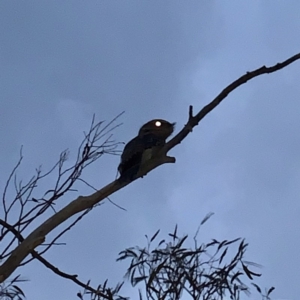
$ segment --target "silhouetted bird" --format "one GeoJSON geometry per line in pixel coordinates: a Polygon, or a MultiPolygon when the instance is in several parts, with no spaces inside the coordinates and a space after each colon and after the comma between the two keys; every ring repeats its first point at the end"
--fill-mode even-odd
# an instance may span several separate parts
{"type": "Polygon", "coordinates": [[[138,173],[142,164],[154,157],[153,156],[155,151],[159,150],[159,148],[165,146],[166,140],[173,132],[175,123],[169,123],[168,121],[160,119],[154,119],[143,125],[140,129],[138,135],[127,143],[124,148],[123,152],[121,156],[121,161],[119,165],[118,169],[120,176],[118,180],[123,181],[129,181],[133,180],[138,173]]]}

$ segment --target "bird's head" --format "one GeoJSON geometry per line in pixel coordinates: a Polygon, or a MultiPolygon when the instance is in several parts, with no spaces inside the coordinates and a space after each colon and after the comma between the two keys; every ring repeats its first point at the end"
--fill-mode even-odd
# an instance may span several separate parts
{"type": "Polygon", "coordinates": [[[175,123],[171,123],[165,120],[161,119],[155,119],[148,122],[141,127],[139,131],[139,136],[142,137],[148,134],[152,134],[160,138],[165,139],[166,139],[173,133],[174,129],[175,123]]]}

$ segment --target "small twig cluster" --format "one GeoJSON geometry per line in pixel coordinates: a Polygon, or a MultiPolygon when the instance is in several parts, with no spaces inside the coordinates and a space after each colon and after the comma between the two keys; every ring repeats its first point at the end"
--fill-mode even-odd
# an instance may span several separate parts
{"type": "MultiPolygon", "coordinates": [[[[60,154],[58,162],[48,171],[43,173],[41,167],[36,169],[36,173],[26,184],[18,180],[16,174],[21,165],[23,158],[22,147],[20,153],[20,158],[10,174],[3,191],[2,200],[3,216],[0,220],[0,240],[1,244],[0,253],[0,261],[4,260],[12,255],[15,247],[23,242],[27,229],[42,216],[51,209],[53,214],[56,214],[55,206],[56,202],[63,196],[70,192],[76,191],[75,184],[81,182],[91,187],[82,177],[83,171],[87,166],[96,161],[105,154],[117,155],[120,152],[116,149],[120,143],[116,142],[112,139],[112,131],[121,124],[113,125],[114,121],[121,115],[119,115],[106,125],[101,122],[95,122],[95,115],[93,118],[88,132],[84,134],[84,138],[79,147],[75,162],[70,166],[65,166],[69,156],[69,151],[65,150],[60,154]],[[37,193],[36,188],[43,183],[44,179],[49,178],[49,174],[57,173],[53,187],[45,192],[40,198],[36,196],[37,193]],[[10,199],[10,190],[12,187],[15,191],[13,199],[10,199]]],[[[18,265],[24,266],[34,259],[37,259],[47,267],[63,277],[71,279],[78,284],[87,289],[90,288],[77,279],[77,275],[70,275],[61,271],[41,256],[46,252],[54,245],[63,245],[57,241],[65,233],[69,230],[85,215],[93,208],[88,208],[82,212],[73,222],[55,236],[50,242],[44,243],[39,243],[43,248],[41,251],[31,250],[31,256],[18,265]]],[[[8,292],[8,286],[4,287],[8,292]]]]}

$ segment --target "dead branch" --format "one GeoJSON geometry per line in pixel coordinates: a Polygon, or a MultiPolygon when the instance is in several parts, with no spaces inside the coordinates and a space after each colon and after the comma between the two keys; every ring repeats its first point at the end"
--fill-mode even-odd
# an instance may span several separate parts
{"type": "MultiPolygon", "coordinates": [[[[74,274],[73,275],[63,272],[56,267],[47,260],[40,255],[42,254],[35,252],[37,251],[33,250],[29,253],[33,256],[32,257],[38,260],[48,268],[54,272],[56,274],[62,277],[70,280],[82,287],[86,290],[96,295],[101,296],[105,299],[110,299],[105,293],[100,291],[97,289],[93,288],[88,284],[83,283],[83,282],[78,279],[78,275],[74,274]]],[[[15,227],[0,219],[0,225],[1,225],[9,231],[13,233],[18,240],[22,243],[24,241],[24,237],[15,229],[15,227]]],[[[68,229],[68,231],[71,227],[71,224],[68,229]]],[[[83,216],[82,214],[81,217],[83,216]]]]}
{"type": "MultiPolygon", "coordinates": [[[[0,282],[2,282],[10,276],[27,256],[39,245],[44,241],[48,233],[74,215],[78,213],[91,208],[96,204],[103,200],[110,195],[127,185],[129,183],[121,183],[116,180],[89,196],[80,196],[55,214],[49,218],[29,234],[22,243],[15,248],[7,259],[0,267],[0,282]]],[[[194,116],[192,106],[190,106],[188,122],[180,132],[164,146],[157,157],[146,165],[142,167],[142,171],[138,175],[141,177],[162,164],[171,162],[175,162],[175,158],[166,156],[167,152],[174,147],[182,142],[183,140],[204,117],[221,103],[233,90],[250,80],[260,75],[275,72],[287,66],[300,58],[300,53],[282,62],[270,67],[263,67],[247,73],[229,85],[212,101],[194,116]]],[[[90,147],[84,148],[83,153],[89,153],[90,147]]],[[[81,172],[77,170],[75,173],[81,172]]],[[[59,194],[62,196],[63,192],[59,194]]]]}
{"type": "Polygon", "coordinates": [[[269,74],[277,71],[283,68],[300,59],[300,53],[295,55],[282,62],[270,67],[263,66],[253,71],[248,72],[230,84],[224,89],[219,94],[219,95],[208,104],[201,109],[194,117],[193,114],[193,108],[194,107],[190,106],[189,111],[189,118],[187,123],[183,129],[172,139],[166,144],[165,149],[165,153],[180,143],[192,130],[196,126],[197,126],[202,119],[215,108],[233,91],[240,86],[244,84],[250,80],[261,75],[265,74],[269,74]]]}
{"type": "MultiPolygon", "coordinates": [[[[4,215],[2,221],[9,223],[20,235],[29,225],[43,215],[47,210],[51,209],[56,213],[54,206],[58,200],[69,192],[74,191],[74,187],[77,182],[87,183],[82,177],[83,170],[91,163],[94,162],[105,154],[118,154],[117,146],[120,144],[111,139],[111,131],[119,125],[113,125],[113,123],[120,115],[106,125],[102,126],[103,122],[95,122],[95,118],[93,118],[89,132],[84,134],[84,138],[79,148],[76,160],[70,167],[64,167],[68,157],[68,151],[66,150],[61,153],[58,162],[48,171],[43,173],[40,167],[36,169],[36,175],[30,178],[28,182],[22,183],[22,181],[18,181],[16,173],[21,164],[23,157],[21,150],[20,157],[16,165],[10,175],[6,183],[2,197],[2,204],[4,215]],[[35,189],[41,182],[46,177],[54,171],[58,171],[58,175],[54,183],[54,187],[50,189],[41,197],[32,196],[35,189]],[[15,195],[12,200],[8,201],[8,191],[11,187],[15,189],[15,195]],[[98,142],[102,139],[101,143],[98,142]]],[[[7,241],[6,245],[1,249],[0,256],[0,260],[10,257],[16,247],[22,243],[13,232],[6,227],[2,225],[0,231],[0,241],[7,241]]],[[[52,246],[56,244],[56,240],[62,236],[71,227],[69,226],[54,238],[52,242],[45,244],[46,246],[40,255],[46,252],[52,246]]],[[[39,237],[33,241],[31,248],[35,248],[46,240],[39,237]]],[[[90,211],[90,207],[70,225],[72,226],[77,223],[86,212],[90,211]]],[[[26,262],[22,262],[20,266],[25,264],[26,262]]],[[[31,261],[31,257],[27,262],[31,261]]]]}

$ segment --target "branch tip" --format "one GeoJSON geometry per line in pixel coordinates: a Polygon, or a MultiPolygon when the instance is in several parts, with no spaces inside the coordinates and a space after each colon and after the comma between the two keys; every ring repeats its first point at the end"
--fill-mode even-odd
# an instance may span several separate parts
{"type": "Polygon", "coordinates": [[[193,107],[191,104],[189,107],[189,119],[192,119],[193,117],[193,107]]]}

